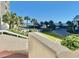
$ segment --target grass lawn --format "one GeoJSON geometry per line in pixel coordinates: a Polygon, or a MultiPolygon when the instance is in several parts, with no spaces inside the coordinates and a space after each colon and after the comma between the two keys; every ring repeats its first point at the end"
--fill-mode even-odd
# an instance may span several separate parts
{"type": "Polygon", "coordinates": [[[53,32],[42,32],[45,34],[55,37],[61,39],[65,38],[64,37],[57,34],[53,32]]]}
{"type": "Polygon", "coordinates": [[[55,35],[55,32],[54,34],[49,32],[43,32],[42,34],[47,38],[52,41],[58,41],[58,42],[62,40],[60,39],[64,39],[62,37],[60,38],[59,36],[55,35]]]}

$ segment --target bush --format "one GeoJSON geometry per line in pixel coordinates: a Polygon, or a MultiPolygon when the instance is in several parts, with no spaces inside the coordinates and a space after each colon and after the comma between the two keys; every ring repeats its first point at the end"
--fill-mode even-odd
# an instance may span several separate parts
{"type": "Polygon", "coordinates": [[[9,31],[19,34],[27,36],[27,31],[20,30],[14,29],[10,29],[9,31]]]}
{"type": "Polygon", "coordinates": [[[79,48],[79,35],[77,34],[73,34],[71,35],[70,35],[64,38],[65,39],[61,41],[61,44],[72,50],[75,50],[79,48]]]}

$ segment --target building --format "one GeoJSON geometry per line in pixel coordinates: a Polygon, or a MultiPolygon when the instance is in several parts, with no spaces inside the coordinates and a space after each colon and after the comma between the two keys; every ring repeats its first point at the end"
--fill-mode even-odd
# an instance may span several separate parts
{"type": "Polygon", "coordinates": [[[1,27],[6,27],[6,26],[7,25],[3,24],[2,19],[2,15],[3,15],[7,12],[9,11],[9,6],[10,2],[8,1],[0,1],[0,30],[4,28],[1,27]],[[3,26],[3,25],[4,25],[5,26],[3,26]]]}
{"type": "Polygon", "coordinates": [[[0,1],[0,15],[2,15],[6,13],[8,10],[9,12],[9,6],[10,2],[8,1],[0,1]]]}

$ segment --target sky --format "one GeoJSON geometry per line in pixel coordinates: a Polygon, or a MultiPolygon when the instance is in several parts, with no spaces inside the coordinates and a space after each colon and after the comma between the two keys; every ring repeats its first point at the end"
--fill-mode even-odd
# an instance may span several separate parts
{"type": "Polygon", "coordinates": [[[64,23],[68,21],[72,21],[75,16],[78,15],[79,15],[79,3],[77,0],[76,2],[74,1],[75,2],[71,1],[72,2],[66,1],[11,1],[10,4],[10,11],[15,12],[17,12],[15,13],[19,16],[24,16],[22,17],[29,16],[31,18],[36,18],[39,22],[42,21],[47,21],[52,20],[56,23],[60,21],[64,23]]]}

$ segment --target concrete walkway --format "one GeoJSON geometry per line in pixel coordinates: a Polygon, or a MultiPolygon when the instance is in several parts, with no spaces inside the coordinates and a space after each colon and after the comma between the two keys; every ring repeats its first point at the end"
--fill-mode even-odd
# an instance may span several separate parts
{"type": "Polygon", "coordinates": [[[9,35],[8,35],[2,34],[4,35],[0,35],[0,50],[15,51],[19,53],[26,53],[28,50],[28,39],[21,38],[9,35]]]}

